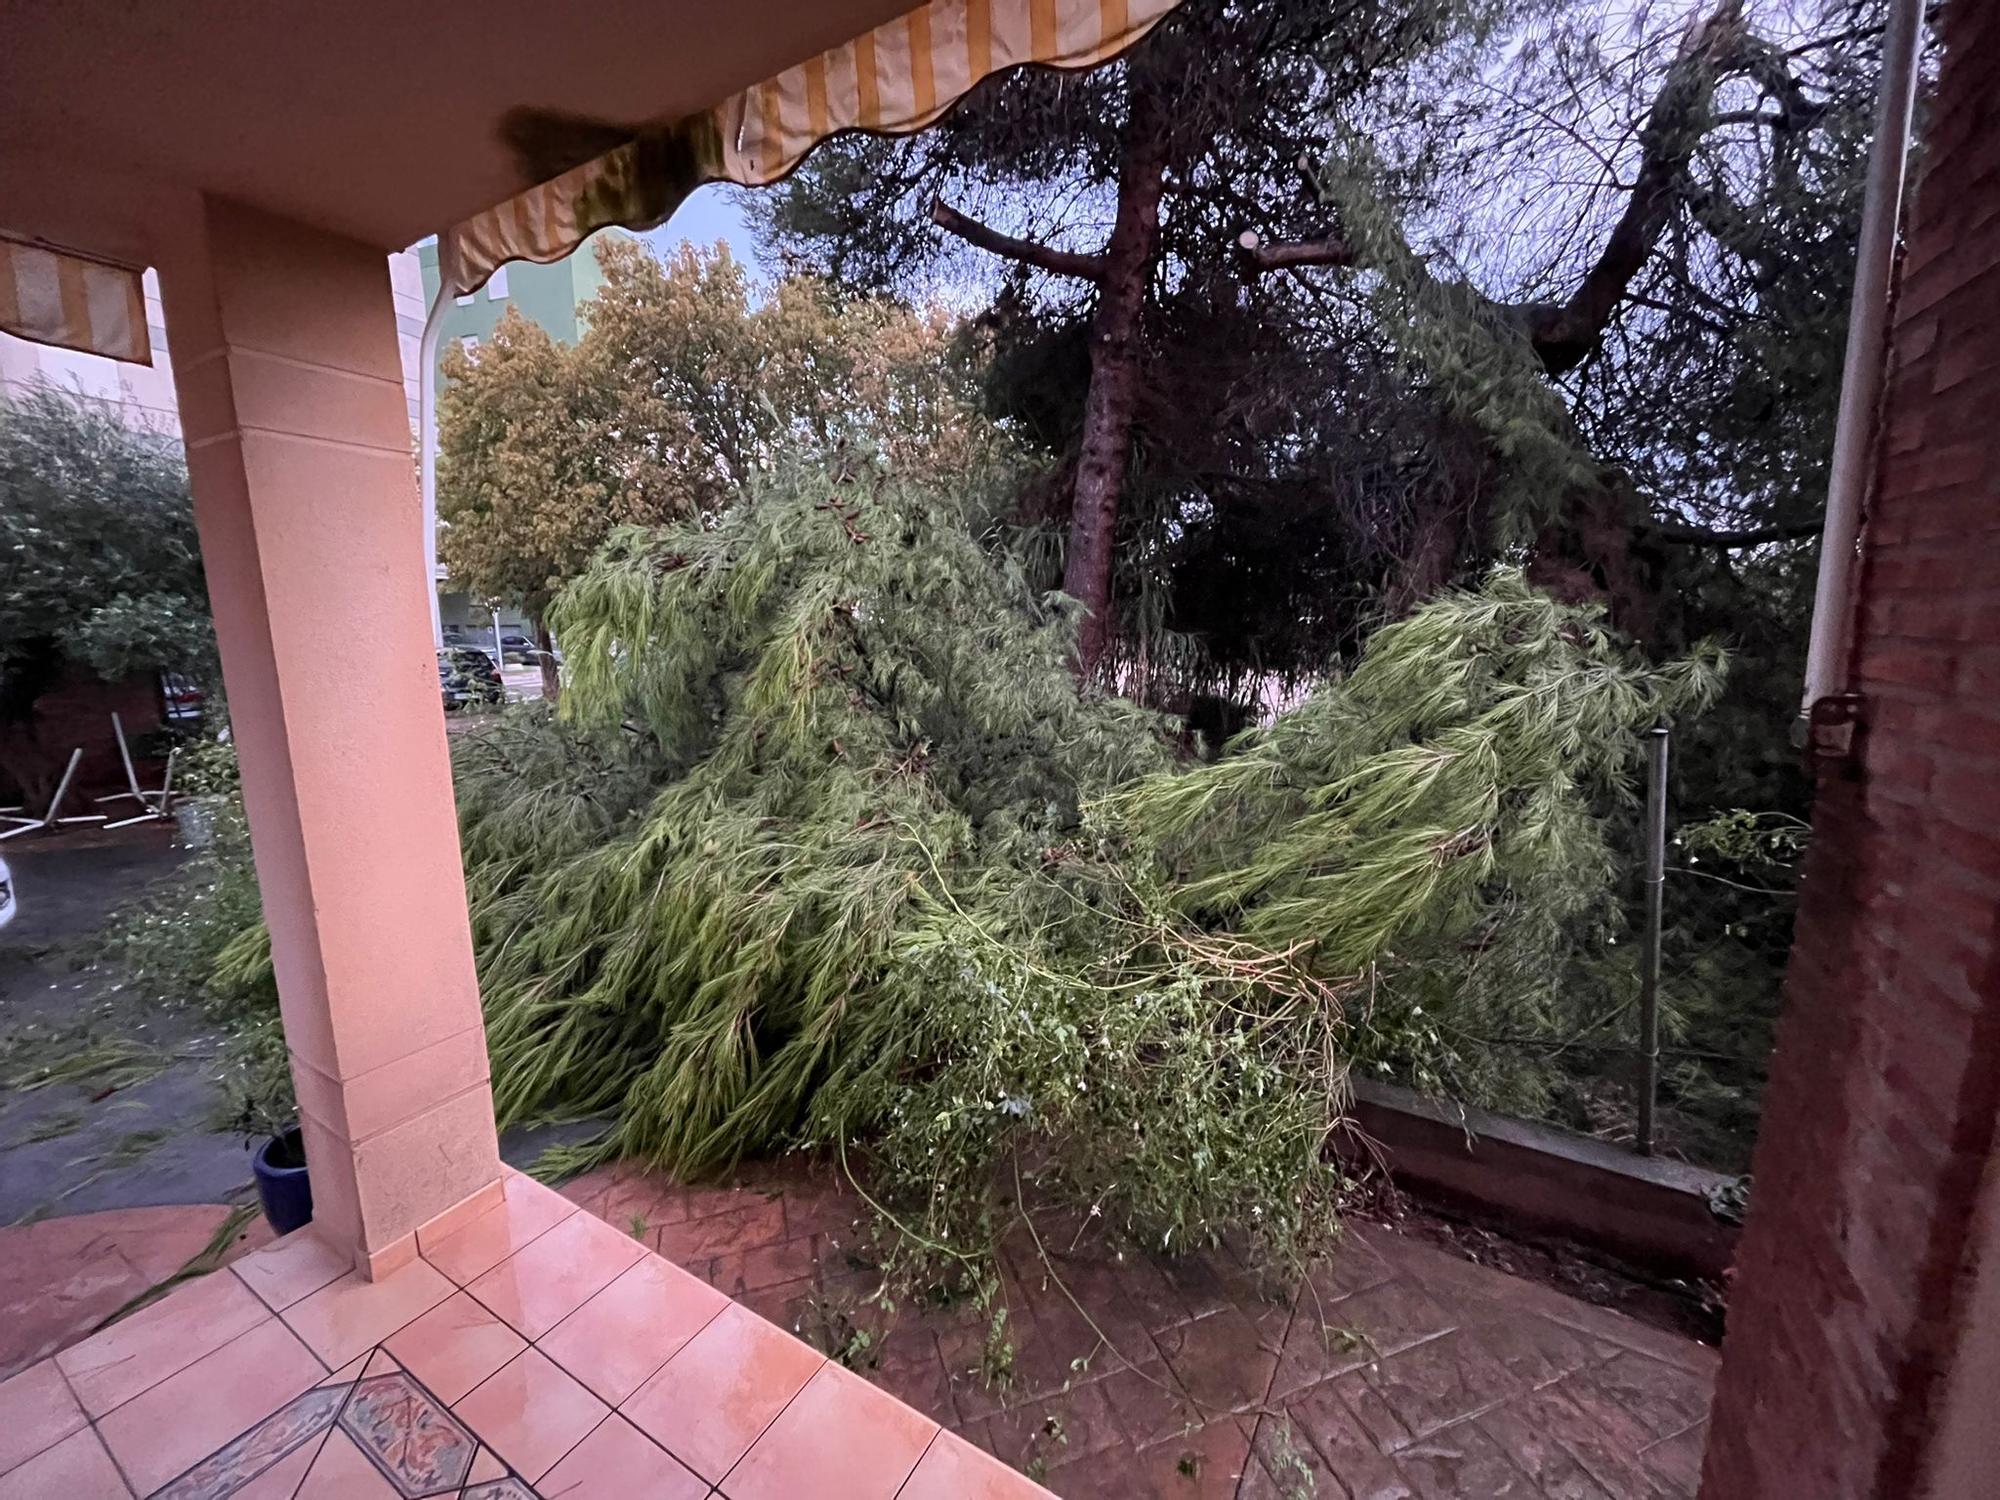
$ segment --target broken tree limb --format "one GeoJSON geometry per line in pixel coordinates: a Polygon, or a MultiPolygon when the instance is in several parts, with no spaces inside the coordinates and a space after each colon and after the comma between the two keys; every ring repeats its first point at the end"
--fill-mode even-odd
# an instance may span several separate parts
{"type": "Polygon", "coordinates": [[[1000,232],[960,212],[939,198],[932,201],[931,218],[939,227],[976,247],[1052,273],[1101,283],[1106,273],[1107,261],[1104,255],[1065,251],[1000,232]]]}

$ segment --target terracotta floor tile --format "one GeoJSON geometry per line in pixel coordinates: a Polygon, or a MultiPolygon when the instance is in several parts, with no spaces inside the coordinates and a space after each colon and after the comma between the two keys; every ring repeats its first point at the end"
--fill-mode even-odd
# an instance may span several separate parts
{"type": "Polygon", "coordinates": [[[742,1308],[731,1304],[713,1320],[621,1407],[623,1414],[685,1464],[710,1481],[720,1481],[825,1362],[824,1356],[742,1308]]]}
{"type": "Polygon", "coordinates": [[[576,1205],[557,1193],[516,1173],[504,1179],[502,1203],[432,1245],[423,1247],[423,1257],[463,1286],[519,1251],[578,1211],[576,1205]]]}
{"type": "Polygon", "coordinates": [[[366,1281],[354,1271],[285,1309],[282,1318],[330,1369],[342,1366],[454,1294],[452,1281],[427,1263],[418,1259],[376,1282],[366,1281]]]}
{"type": "Polygon", "coordinates": [[[348,1384],[360,1378],[372,1355],[372,1351],[350,1361],[322,1379],[319,1385],[331,1385],[348,1384]]]}
{"type": "Polygon", "coordinates": [[[97,1435],[88,1428],[75,1433],[0,1478],[0,1500],[130,1500],[131,1493],[97,1435]]]}
{"type": "Polygon", "coordinates": [[[197,1361],[102,1418],[97,1429],[140,1494],[148,1494],[263,1420],[302,1392],[312,1388],[325,1371],[308,1349],[281,1323],[271,1319],[197,1361]]]}
{"type": "Polygon", "coordinates": [[[307,1227],[233,1263],[230,1269],[273,1310],[282,1310],[345,1275],[353,1268],[349,1256],[307,1227]]]}
{"type": "Polygon", "coordinates": [[[951,1432],[941,1432],[927,1449],[898,1496],[898,1500],[1032,1500],[1052,1493],[951,1432]]]}
{"type": "Polygon", "coordinates": [[[401,1500],[400,1494],[345,1432],[336,1430],[325,1438],[294,1500],[401,1500]]]}
{"type": "Polygon", "coordinates": [[[622,1403],[729,1304],[727,1297],[659,1257],[647,1254],[538,1341],[538,1347],[613,1407],[622,1403]]]}
{"type": "Polygon", "coordinates": [[[57,1355],[57,1361],[86,1413],[100,1417],[273,1316],[270,1310],[231,1274],[219,1273],[188,1282],[159,1301],[57,1355]]]}
{"type": "Polygon", "coordinates": [[[642,1496],[647,1500],[705,1500],[711,1488],[620,1416],[613,1413],[546,1474],[536,1488],[551,1500],[618,1500],[642,1496]]]}
{"type": "Polygon", "coordinates": [[[468,1484],[477,1484],[505,1477],[508,1472],[506,1464],[489,1448],[482,1446],[475,1458],[467,1479],[468,1484]]]}
{"type": "Polygon", "coordinates": [[[482,1440],[531,1482],[536,1481],[604,1419],[610,1409],[559,1367],[534,1349],[528,1349],[455,1404],[455,1413],[482,1440]]]}
{"type": "Polygon", "coordinates": [[[723,1482],[730,1500],[791,1500],[808,1493],[827,1500],[893,1500],[938,1432],[937,1424],[881,1392],[844,1367],[828,1361],[772,1423],[723,1482]]]}
{"type": "Polygon", "coordinates": [[[519,1334],[467,1294],[459,1291],[395,1333],[384,1346],[398,1362],[448,1405],[458,1400],[527,1347],[519,1334]]]}
{"type": "Polygon", "coordinates": [[[85,1426],[87,1420],[53,1359],[46,1359],[0,1384],[0,1473],[7,1472],[85,1426]]]}
{"type": "Polygon", "coordinates": [[[529,1339],[539,1339],[645,1255],[645,1246],[593,1216],[577,1212],[469,1284],[466,1290],[529,1339]]]}
{"type": "Polygon", "coordinates": [[[323,1432],[229,1495],[229,1500],[292,1500],[327,1439],[327,1434],[323,1432]]]}
{"type": "Polygon", "coordinates": [[[350,1391],[339,1387],[316,1386],[300,1393],[181,1472],[163,1491],[156,1492],[155,1500],[210,1500],[246,1479],[253,1478],[279,1464],[301,1448],[317,1449],[350,1401],[350,1391]]]}

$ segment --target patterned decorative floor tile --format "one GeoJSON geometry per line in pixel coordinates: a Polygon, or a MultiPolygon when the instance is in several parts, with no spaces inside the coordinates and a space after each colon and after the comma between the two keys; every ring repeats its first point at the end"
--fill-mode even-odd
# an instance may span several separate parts
{"type": "Polygon", "coordinates": [[[254,1428],[232,1441],[156,1494],[156,1500],[218,1500],[233,1493],[332,1425],[348,1395],[347,1387],[323,1386],[306,1391],[254,1428]]]}
{"type": "Polygon", "coordinates": [[[362,1379],[339,1416],[340,1426],[408,1500],[454,1491],[464,1483],[478,1445],[471,1433],[409,1375],[398,1370],[362,1379]]]}
{"type": "Polygon", "coordinates": [[[511,1477],[467,1488],[463,1493],[464,1500],[538,1500],[537,1493],[516,1477],[511,1477]]]}

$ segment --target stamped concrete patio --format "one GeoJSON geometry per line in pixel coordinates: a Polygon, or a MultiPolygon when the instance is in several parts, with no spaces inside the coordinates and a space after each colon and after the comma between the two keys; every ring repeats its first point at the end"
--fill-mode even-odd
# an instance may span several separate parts
{"type": "Polygon", "coordinates": [[[0,1498],[423,1496],[899,1497],[909,1500],[991,1500],[1044,1493],[1017,1469],[1072,1499],[1135,1497],[1618,1499],[1693,1495],[1715,1356],[1703,1346],[1368,1224],[1358,1224],[1333,1262],[1290,1288],[1268,1286],[1226,1253],[1170,1263],[1063,1247],[1012,1256],[1006,1279],[1012,1370],[989,1380],[984,1317],[967,1308],[906,1309],[886,1328],[870,1320],[866,1213],[832,1178],[798,1166],[759,1169],[740,1187],[686,1188],[660,1176],[609,1168],[570,1183],[561,1195],[510,1173],[501,1204],[423,1241],[419,1258],[370,1284],[308,1232],[253,1252],[0,1384],[0,1498]]]}
{"type": "Polygon", "coordinates": [[[1042,1255],[1025,1239],[1012,1244],[1004,1282],[1014,1360],[1008,1379],[990,1383],[982,1366],[987,1317],[970,1309],[902,1308],[884,1332],[868,1314],[870,1212],[834,1175],[797,1164],[751,1168],[737,1189],[685,1188],[660,1175],[610,1168],[570,1182],[564,1193],[726,1293],[805,1338],[833,1347],[859,1328],[881,1336],[850,1358],[862,1374],[950,1430],[1072,1499],[1403,1500],[1652,1500],[1696,1494],[1716,1350],[1358,1219],[1333,1261],[1295,1285],[1270,1284],[1228,1252],[1173,1261],[1123,1257],[1045,1225],[1042,1255]]]}

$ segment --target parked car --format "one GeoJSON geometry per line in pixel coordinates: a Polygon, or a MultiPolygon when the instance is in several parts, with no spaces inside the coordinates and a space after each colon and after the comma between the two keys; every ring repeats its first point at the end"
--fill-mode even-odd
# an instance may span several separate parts
{"type": "MultiPolygon", "coordinates": [[[[500,646],[503,660],[508,664],[525,665],[538,665],[545,654],[535,641],[522,634],[503,632],[500,638],[500,646]]],[[[559,652],[549,652],[550,657],[559,665],[562,659],[559,652]]]]}
{"type": "Polygon", "coordinates": [[[491,658],[477,649],[459,646],[445,648],[437,652],[441,691],[444,708],[449,711],[473,704],[496,705],[505,702],[505,689],[491,658]]]}
{"type": "Polygon", "coordinates": [[[178,672],[167,671],[160,674],[164,718],[170,722],[183,722],[200,719],[204,711],[204,696],[202,690],[187,676],[178,672]]]}

